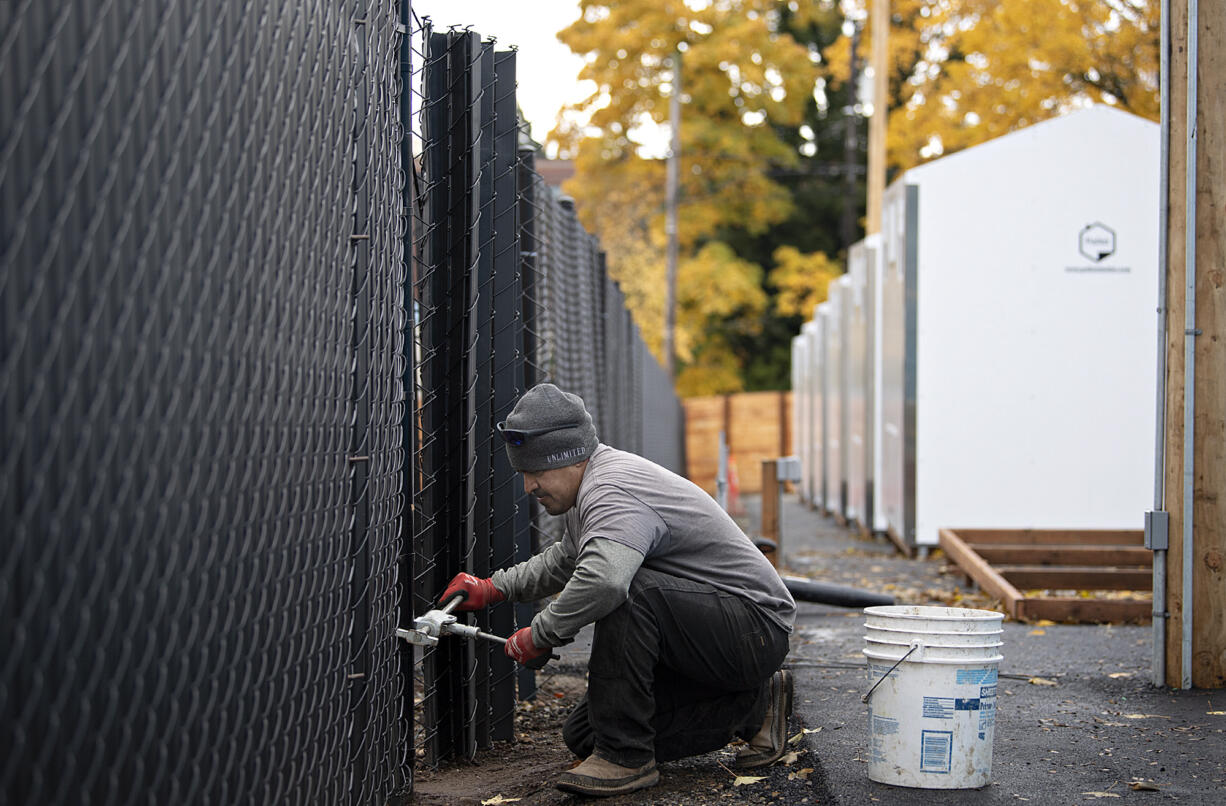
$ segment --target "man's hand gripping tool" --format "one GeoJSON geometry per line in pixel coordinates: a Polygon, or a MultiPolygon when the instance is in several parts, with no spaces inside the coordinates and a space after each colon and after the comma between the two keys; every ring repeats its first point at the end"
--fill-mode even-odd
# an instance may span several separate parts
{"type": "MultiPolygon", "coordinates": [[[[481,639],[491,641],[504,646],[508,639],[481,631],[477,627],[459,622],[452,612],[466,596],[462,593],[454,596],[440,609],[431,610],[424,615],[414,619],[412,629],[398,628],[395,634],[412,644],[422,646],[436,646],[443,635],[455,635],[472,640],[481,639]]],[[[559,655],[552,653],[529,664],[529,668],[541,668],[549,659],[558,660],[559,655]]]]}

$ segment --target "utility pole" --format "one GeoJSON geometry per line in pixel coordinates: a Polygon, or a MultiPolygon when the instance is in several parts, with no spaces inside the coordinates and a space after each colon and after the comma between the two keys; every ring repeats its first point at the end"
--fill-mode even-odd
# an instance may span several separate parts
{"type": "Polygon", "coordinates": [[[889,0],[873,0],[871,10],[871,56],[874,73],[873,80],[873,111],[869,125],[866,235],[878,233],[881,229],[882,201],[885,189],[886,167],[886,139],[888,104],[888,39],[890,23],[890,11],[889,0]]]}
{"type": "Polygon", "coordinates": [[[675,337],[677,282],[679,249],[678,234],[678,205],[681,145],[680,138],[681,112],[681,69],[682,63],[681,50],[677,49],[673,56],[672,92],[670,99],[670,119],[671,139],[670,152],[667,165],[666,196],[667,267],[665,324],[663,345],[665,374],[671,383],[675,378],[675,337]]]}
{"type": "Polygon", "coordinates": [[[858,195],[856,191],[856,168],[857,164],[859,119],[858,100],[858,86],[859,78],[858,51],[860,35],[859,21],[850,19],[844,25],[850,27],[850,49],[848,86],[849,96],[844,119],[844,165],[843,169],[844,189],[840,226],[843,250],[849,250],[856,239],[856,215],[858,195]]]}

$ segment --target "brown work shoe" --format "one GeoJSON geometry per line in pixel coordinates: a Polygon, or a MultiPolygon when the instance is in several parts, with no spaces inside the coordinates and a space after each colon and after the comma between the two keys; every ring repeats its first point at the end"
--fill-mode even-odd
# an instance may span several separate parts
{"type": "Polygon", "coordinates": [[[623,767],[592,754],[579,765],[561,775],[555,786],[560,790],[590,796],[609,796],[623,794],[655,785],[659,779],[659,773],[654,760],[638,768],[623,767]]]}
{"type": "Polygon", "coordinates": [[[792,676],[790,671],[780,670],[773,674],[770,683],[770,696],[764,721],[760,729],[745,746],[738,750],[732,766],[739,770],[748,770],[766,766],[775,762],[785,754],[787,742],[787,724],[792,708],[792,676]]]}

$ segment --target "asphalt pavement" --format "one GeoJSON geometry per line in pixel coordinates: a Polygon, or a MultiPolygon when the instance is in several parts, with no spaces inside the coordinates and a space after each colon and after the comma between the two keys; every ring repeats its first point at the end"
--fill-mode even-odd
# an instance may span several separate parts
{"type": "MultiPolygon", "coordinates": [[[[1068,804],[1129,802],[1134,803],[1226,804],[1226,690],[1173,690],[1151,684],[1150,626],[1025,624],[1005,619],[999,678],[990,784],[979,789],[911,789],[868,780],[869,733],[868,708],[860,699],[870,684],[862,652],[865,631],[862,611],[801,602],[789,663],[795,674],[795,713],[803,723],[809,755],[820,763],[822,776],[814,776],[815,802],[845,804],[1068,804]]],[[[782,512],[782,567],[815,578],[893,593],[905,603],[976,606],[975,592],[938,556],[915,560],[904,558],[883,538],[866,538],[809,509],[791,494],[784,496],[782,512]]],[[[750,532],[756,525],[757,500],[745,498],[740,519],[750,532]]]]}

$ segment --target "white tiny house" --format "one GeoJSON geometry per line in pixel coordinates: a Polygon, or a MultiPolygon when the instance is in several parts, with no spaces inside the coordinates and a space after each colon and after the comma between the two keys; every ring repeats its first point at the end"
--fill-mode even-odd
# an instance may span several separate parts
{"type": "Polygon", "coordinates": [[[1156,124],[1109,107],[1095,106],[1032,126],[907,171],[888,187],[883,206],[880,329],[881,506],[892,537],[908,546],[935,546],[940,528],[1140,528],[1153,483],[1157,287],[1158,277],[1159,130],[1156,124]]]}
{"type": "Polygon", "coordinates": [[[823,398],[826,415],[824,435],[826,466],[823,501],[825,511],[839,519],[846,519],[847,479],[847,416],[845,371],[846,363],[846,347],[843,309],[849,286],[849,279],[845,275],[830,284],[827,301],[818,306],[825,323],[825,362],[823,368],[823,398]]]}

